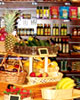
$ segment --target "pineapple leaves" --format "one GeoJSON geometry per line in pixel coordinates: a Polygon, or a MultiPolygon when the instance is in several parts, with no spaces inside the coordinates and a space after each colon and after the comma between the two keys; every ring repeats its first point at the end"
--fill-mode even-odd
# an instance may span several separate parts
{"type": "Polygon", "coordinates": [[[5,24],[6,32],[7,30],[8,34],[13,32],[14,30],[15,20],[16,20],[18,16],[15,15],[19,12],[18,11],[14,11],[10,12],[12,11],[7,11],[4,16],[5,24]]]}

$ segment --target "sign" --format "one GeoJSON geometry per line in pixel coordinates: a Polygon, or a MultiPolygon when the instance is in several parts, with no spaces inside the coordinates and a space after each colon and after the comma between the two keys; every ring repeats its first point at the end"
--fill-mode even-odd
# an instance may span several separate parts
{"type": "Polygon", "coordinates": [[[40,55],[48,55],[49,53],[48,54],[48,49],[46,48],[39,48],[38,51],[40,55]]]}
{"type": "Polygon", "coordinates": [[[10,93],[9,98],[9,100],[20,100],[20,95],[11,95],[10,93]]]}

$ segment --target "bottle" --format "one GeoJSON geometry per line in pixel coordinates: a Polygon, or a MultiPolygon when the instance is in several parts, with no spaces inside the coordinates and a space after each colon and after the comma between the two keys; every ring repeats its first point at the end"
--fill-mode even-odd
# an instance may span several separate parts
{"type": "Polygon", "coordinates": [[[46,35],[51,35],[51,28],[50,24],[48,24],[48,28],[47,32],[48,34],[46,35]]]}
{"type": "Polygon", "coordinates": [[[39,6],[38,6],[36,11],[37,17],[38,19],[40,17],[39,10],[39,6]]]}
{"type": "Polygon", "coordinates": [[[65,43],[65,39],[62,39],[63,42],[62,47],[62,53],[65,53],[66,47],[65,43]]]}
{"type": "Polygon", "coordinates": [[[37,24],[37,35],[40,35],[40,24],[37,24]]]}
{"type": "Polygon", "coordinates": [[[67,54],[68,52],[69,54],[69,46],[68,39],[66,39],[66,50],[65,48],[67,54]]]}
{"type": "Polygon", "coordinates": [[[20,29],[17,29],[17,34],[19,37],[20,33],[20,29]]]}
{"type": "Polygon", "coordinates": [[[24,36],[26,36],[26,29],[24,29],[24,36]]]}
{"type": "Polygon", "coordinates": [[[80,37],[80,28],[78,28],[78,34],[80,37]]]}
{"type": "Polygon", "coordinates": [[[59,35],[59,26],[60,25],[56,24],[56,35],[59,35]]]}
{"type": "Polygon", "coordinates": [[[50,16],[49,11],[49,7],[47,7],[47,19],[49,19],[49,14],[50,16]]]}
{"type": "Polygon", "coordinates": [[[65,34],[64,33],[64,26],[63,28],[64,24],[62,24],[61,27],[61,35],[65,34]]]}
{"type": "Polygon", "coordinates": [[[42,20],[43,15],[43,11],[41,5],[40,8],[39,12],[40,11],[39,13],[41,15],[39,16],[42,20]]]}
{"type": "Polygon", "coordinates": [[[59,53],[63,52],[62,51],[62,47],[61,38],[59,38],[59,53]]]}
{"type": "Polygon", "coordinates": [[[40,35],[44,35],[44,31],[43,24],[41,24],[40,31],[40,35]]]}
{"type": "Polygon", "coordinates": [[[53,34],[55,37],[56,33],[56,24],[53,24],[52,32],[52,36],[53,34]]]}
{"type": "Polygon", "coordinates": [[[67,26],[68,25],[64,24],[64,35],[67,35],[67,26]]]}
{"type": "Polygon", "coordinates": [[[59,43],[58,38],[55,38],[56,44],[54,45],[59,46],[59,43]]]}
{"type": "Polygon", "coordinates": [[[47,29],[48,31],[47,25],[48,24],[44,24],[44,35],[47,35],[47,29]]]}
{"type": "Polygon", "coordinates": [[[46,7],[44,7],[44,12],[43,10],[44,14],[44,20],[46,17],[46,7]]]}
{"type": "Polygon", "coordinates": [[[77,34],[77,28],[73,28],[72,33],[73,36],[76,36],[77,34]]]}

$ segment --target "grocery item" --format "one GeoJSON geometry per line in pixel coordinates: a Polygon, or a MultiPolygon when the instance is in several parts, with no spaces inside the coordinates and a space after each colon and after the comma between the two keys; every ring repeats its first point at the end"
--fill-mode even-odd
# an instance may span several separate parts
{"type": "Polygon", "coordinates": [[[57,6],[53,6],[51,7],[50,8],[50,12],[52,20],[53,19],[57,19],[59,16],[59,7],[57,6]]]}
{"type": "Polygon", "coordinates": [[[78,19],[80,19],[80,7],[78,7],[78,19]]]}
{"type": "Polygon", "coordinates": [[[58,83],[56,86],[56,89],[70,89],[74,87],[75,85],[76,87],[76,85],[73,79],[72,79],[68,77],[64,77],[66,78],[62,78],[58,83]]]}
{"type": "Polygon", "coordinates": [[[63,19],[68,19],[69,17],[69,7],[65,6],[61,6],[59,9],[60,18],[63,19]]]}
{"type": "Polygon", "coordinates": [[[77,12],[77,7],[70,7],[69,13],[70,19],[77,19],[77,14],[78,10],[77,12]]]}
{"type": "Polygon", "coordinates": [[[17,18],[16,15],[17,12],[15,11],[11,12],[6,12],[6,14],[4,16],[5,23],[5,27],[6,31],[8,34],[5,39],[5,48],[7,52],[12,52],[15,44],[17,42],[17,38],[13,35],[12,34],[13,30],[14,32],[15,19],[17,18]]]}

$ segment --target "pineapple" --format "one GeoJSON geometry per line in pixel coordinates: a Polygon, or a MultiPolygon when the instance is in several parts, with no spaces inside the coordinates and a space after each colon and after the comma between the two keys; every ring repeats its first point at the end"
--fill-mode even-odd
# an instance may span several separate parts
{"type": "Polygon", "coordinates": [[[12,12],[8,11],[7,12],[4,16],[5,26],[6,31],[8,34],[5,39],[5,48],[7,52],[12,52],[15,44],[17,42],[17,38],[11,33],[14,31],[14,26],[16,18],[16,13],[18,12],[14,11],[12,12]]]}

